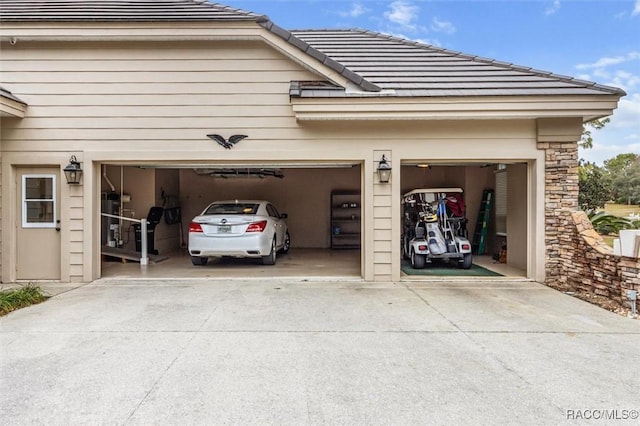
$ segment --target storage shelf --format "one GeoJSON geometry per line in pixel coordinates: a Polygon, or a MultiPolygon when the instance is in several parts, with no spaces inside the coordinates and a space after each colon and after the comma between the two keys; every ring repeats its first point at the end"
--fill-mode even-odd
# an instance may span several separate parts
{"type": "Polygon", "coordinates": [[[330,232],[331,246],[332,249],[347,249],[360,248],[361,244],[361,209],[360,204],[361,200],[360,193],[356,191],[340,191],[336,190],[331,192],[330,232]]]}

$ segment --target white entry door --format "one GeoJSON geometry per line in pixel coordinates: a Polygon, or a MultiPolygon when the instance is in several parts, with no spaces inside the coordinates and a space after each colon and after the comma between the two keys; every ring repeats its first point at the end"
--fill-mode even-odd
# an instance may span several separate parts
{"type": "Polygon", "coordinates": [[[17,176],[17,195],[18,201],[16,243],[17,241],[16,278],[20,280],[59,280],[61,276],[61,250],[60,227],[58,199],[59,199],[59,169],[19,169],[17,176]]]}

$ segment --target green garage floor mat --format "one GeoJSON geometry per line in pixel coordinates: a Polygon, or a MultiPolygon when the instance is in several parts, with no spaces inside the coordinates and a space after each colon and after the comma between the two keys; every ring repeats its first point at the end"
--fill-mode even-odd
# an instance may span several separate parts
{"type": "Polygon", "coordinates": [[[413,269],[409,261],[403,261],[401,268],[404,273],[408,275],[435,276],[502,276],[502,274],[497,273],[477,265],[473,264],[470,269],[462,269],[453,264],[442,264],[444,263],[427,264],[424,269],[413,269]]]}

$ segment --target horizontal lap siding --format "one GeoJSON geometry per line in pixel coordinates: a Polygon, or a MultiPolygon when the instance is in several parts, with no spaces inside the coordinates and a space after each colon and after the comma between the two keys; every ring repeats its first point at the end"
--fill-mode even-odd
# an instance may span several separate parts
{"type": "MultiPolygon", "coordinates": [[[[29,151],[76,150],[125,152],[152,148],[163,159],[163,150],[179,150],[188,145],[188,140],[209,144],[206,133],[219,133],[226,136],[245,130],[257,135],[267,129],[274,140],[298,127],[289,103],[289,88],[291,80],[310,80],[319,78],[265,45],[258,42],[129,44],[124,48],[115,43],[101,44],[77,43],[72,48],[54,43],[40,46],[24,42],[18,49],[3,49],[2,83],[29,105],[26,119],[3,123],[2,136],[3,149],[29,151]],[[157,141],[166,141],[160,147],[157,141]]],[[[85,273],[84,256],[85,239],[91,226],[85,222],[84,197],[81,192],[74,192],[62,208],[66,209],[66,241],[69,276],[71,281],[82,281],[85,273]]]]}
{"type": "Polygon", "coordinates": [[[50,48],[38,49],[29,43],[26,49],[4,49],[2,82],[29,104],[28,118],[16,124],[7,138],[17,140],[48,140],[81,139],[86,143],[122,138],[129,140],[203,138],[213,127],[218,133],[226,129],[288,129],[297,127],[289,102],[288,92],[291,80],[319,79],[311,73],[267,46],[257,42],[216,42],[218,43],[133,44],[123,48],[115,43],[99,44],[95,43],[69,49],[61,45],[51,43],[50,48]]]}
{"type": "MultiPolygon", "coordinates": [[[[390,184],[374,183],[373,194],[374,255],[373,257],[374,265],[374,280],[379,281],[389,281],[393,279],[393,269],[392,224],[392,203],[393,199],[390,184]]],[[[376,151],[374,155],[375,160],[379,158],[384,154],[391,160],[389,152],[376,151]]]]}

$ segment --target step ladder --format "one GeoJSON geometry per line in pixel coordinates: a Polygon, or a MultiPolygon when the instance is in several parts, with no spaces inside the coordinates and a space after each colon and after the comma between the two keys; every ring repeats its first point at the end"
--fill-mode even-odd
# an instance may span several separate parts
{"type": "Polygon", "coordinates": [[[488,230],[493,206],[494,196],[493,198],[494,191],[491,189],[483,190],[482,199],[473,236],[472,247],[473,253],[480,255],[486,253],[486,247],[488,230]]]}

